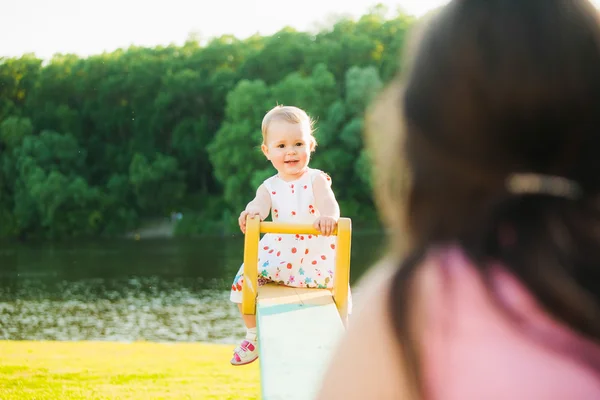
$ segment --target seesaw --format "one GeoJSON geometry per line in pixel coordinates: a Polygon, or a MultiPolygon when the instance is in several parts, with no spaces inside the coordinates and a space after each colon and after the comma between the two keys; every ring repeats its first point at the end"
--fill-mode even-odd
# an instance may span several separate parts
{"type": "Polygon", "coordinates": [[[351,219],[341,217],[334,233],[337,237],[335,268],[335,276],[332,290],[326,289],[297,288],[271,284],[258,287],[258,246],[261,233],[298,234],[321,234],[311,225],[270,222],[262,222],[257,218],[247,218],[244,251],[244,277],[242,289],[242,310],[244,314],[257,316],[258,340],[262,398],[266,400],[284,399],[289,400],[312,399],[315,395],[330,357],[339,337],[344,331],[347,320],[351,241],[351,219]]]}

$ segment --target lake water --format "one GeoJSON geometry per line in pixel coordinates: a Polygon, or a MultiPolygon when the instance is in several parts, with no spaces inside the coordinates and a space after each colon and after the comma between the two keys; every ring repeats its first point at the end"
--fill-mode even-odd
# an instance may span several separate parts
{"type": "MultiPolygon", "coordinates": [[[[236,306],[229,301],[229,287],[243,257],[243,236],[227,238],[116,240],[80,241],[46,244],[30,244],[0,243],[0,340],[38,340],[195,341],[220,343],[236,343],[244,331],[236,306]]],[[[351,283],[355,283],[380,256],[384,238],[379,234],[362,234],[353,233],[351,283]]]]}

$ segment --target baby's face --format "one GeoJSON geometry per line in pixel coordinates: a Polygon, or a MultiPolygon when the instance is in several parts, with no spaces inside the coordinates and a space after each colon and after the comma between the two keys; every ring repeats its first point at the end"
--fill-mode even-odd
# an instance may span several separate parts
{"type": "Polygon", "coordinates": [[[296,124],[278,120],[270,122],[267,132],[266,141],[262,146],[263,153],[270,160],[282,179],[289,181],[297,179],[304,173],[308,165],[310,158],[310,154],[314,146],[308,127],[303,124],[296,124]]]}

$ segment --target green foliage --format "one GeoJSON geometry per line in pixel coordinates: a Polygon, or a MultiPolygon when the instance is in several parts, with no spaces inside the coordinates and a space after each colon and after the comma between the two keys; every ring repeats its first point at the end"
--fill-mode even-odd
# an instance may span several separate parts
{"type": "Polygon", "coordinates": [[[16,58],[0,58],[0,237],[32,237],[59,238],[77,236],[120,235],[139,226],[145,218],[164,217],[177,210],[186,215],[177,225],[176,234],[189,235],[237,232],[236,220],[240,211],[252,197],[258,185],[275,171],[259,150],[261,142],[260,124],[265,112],[278,103],[303,107],[315,120],[318,146],[311,165],[329,172],[344,215],[371,221],[374,217],[370,188],[370,160],[363,147],[364,112],[385,82],[392,78],[401,64],[400,54],[413,19],[400,14],[388,19],[388,10],[378,5],[357,21],[343,19],[316,34],[286,28],[268,37],[254,36],[243,41],[226,34],[202,46],[192,37],[182,46],[147,48],[133,47],[86,58],[59,54],[44,64],[32,54],[16,58]]]}
{"type": "Polygon", "coordinates": [[[184,176],[183,172],[179,170],[177,160],[173,157],[157,154],[154,160],[151,162],[143,155],[136,153],[133,158],[129,170],[129,181],[133,189],[138,207],[141,211],[151,215],[156,215],[165,214],[170,210],[177,205],[185,193],[186,187],[183,181],[184,176]]]}
{"type": "Polygon", "coordinates": [[[30,136],[33,132],[33,126],[30,120],[26,118],[21,118],[12,116],[5,119],[0,125],[0,141],[6,149],[10,151],[20,146],[25,137],[30,136]]]}
{"type": "Polygon", "coordinates": [[[208,147],[215,178],[223,185],[223,198],[226,204],[235,209],[239,209],[245,206],[256,187],[252,188],[253,176],[269,166],[259,149],[261,135],[260,130],[261,122],[265,112],[270,107],[269,100],[270,90],[263,81],[251,81],[243,80],[228,94],[225,120],[208,147]]]}

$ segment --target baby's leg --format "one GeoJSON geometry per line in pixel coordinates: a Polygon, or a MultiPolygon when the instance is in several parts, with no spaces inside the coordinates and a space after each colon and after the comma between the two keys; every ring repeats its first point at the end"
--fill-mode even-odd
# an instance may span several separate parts
{"type": "Polygon", "coordinates": [[[246,328],[246,334],[240,345],[235,348],[231,361],[231,364],[237,366],[249,364],[258,358],[257,338],[256,317],[253,315],[244,315],[242,312],[242,304],[243,270],[243,265],[235,278],[230,297],[231,301],[237,304],[239,310],[246,328]]]}
{"type": "Polygon", "coordinates": [[[246,334],[239,346],[235,348],[231,362],[232,365],[237,366],[249,364],[258,358],[257,335],[256,320],[255,315],[246,315],[242,313],[242,307],[241,303],[238,303],[238,307],[246,328],[246,334]]]}
{"type": "Polygon", "coordinates": [[[242,317],[242,318],[247,329],[256,328],[256,316],[254,315],[249,315],[243,314],[242,309],[242,304],[238,302],[238,308],[242,317]]]}

